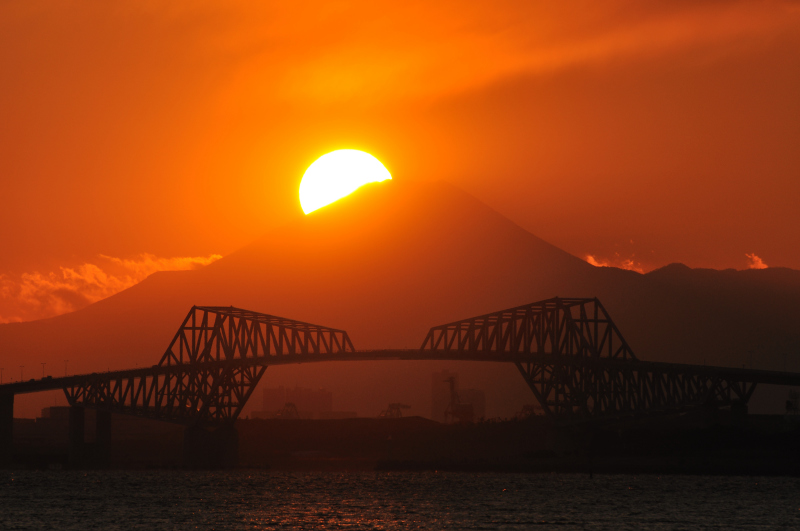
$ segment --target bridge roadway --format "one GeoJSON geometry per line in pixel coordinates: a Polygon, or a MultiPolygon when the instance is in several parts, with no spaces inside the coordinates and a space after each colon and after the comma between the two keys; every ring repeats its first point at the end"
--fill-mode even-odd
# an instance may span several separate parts
{"type": "Polygon", "coordinates": [[[638,417],[705,407],[729,407],[744,410],[758,383],[800,387],[799,373],[646,361],[638,360],[598,298],[554,298],[432,327],[418,349],[356,350],[346,331],[232,307],[193,306],[159,362],[152,367],[32,380],[0,385],[0,461],[10,456],[14,395],[62,389],[70,405],[71,447],[83,446],[83,415],[86,408],[98,410],[98,431],[109,442],[111,413],[132,415],[187,425],[185,449],[203,447],[209,429],[224,433],[230,430],[268,367],[299,363],[399,360],[514,363],[542,409],[554,421],[567,423],[638,417]]]}
{"type": "Polygon", "coordinates": [[[625,360],[601,358],[579,358],[567,355],[541,354],[508,354],[482,351],[474,352],[463,351],[453,353],[415,349],[379,349],[330,354],[302,354],[280,355],[167,365],[153,365],[152,367],[90,373],[63,377],[48,377],[0,385],[0,395],[13,395],[55,390],[62,390],[98,381],[121,380],[166,375],[182,374],[190,370],[218,369],[233,365],[240,367],[264,367],[317,362],[409,361],[461,361],[548,365],[554,365],[579,368],[590,367],[662,374],[677,373],[749,383],[800,387],[800,373],[728,367],[632,360],[625,360]]]}

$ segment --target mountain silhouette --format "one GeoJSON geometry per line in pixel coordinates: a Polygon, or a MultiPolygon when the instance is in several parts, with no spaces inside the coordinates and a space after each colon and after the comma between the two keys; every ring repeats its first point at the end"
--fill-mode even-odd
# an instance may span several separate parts
{"type": "MultiPolygon", "coordinates": [[[[366,186],[347,197],[266,235],[236,252],[198,270],[155,273],[137,285],[73,313],[39,321],[0,325],[0,364],[8,368],[27,364],[33,370],[42,362],[59,367],[69,359],[69,373],[111,370],[156,364],[191,305],[230,305],[348,330],[356,349],[419,347],[430,326],[555,296],[599,297],[640,359],[777,369],[800,370],[800,271],[777,268],[747,271],[694,269],[676,263],[645,274],[613,268],[597,268],[538,238],[468,194],[444,182],[417,184],[387,182],[366,186]]],[[[263,385],[325,386],[334,392],[336,407],[372,415],[390,402],[411,402],[415,414],[429,414],[430,373],[443,367],[459,371],[462,386],[486,389],[489,414],[507,416],[533,398],[514,368],[503,364],[424,362],[374,362],[370,363],[333,363],[268,369],[263,385]]],[[[258,392],[250,409],[260,409],[258,392]]]]}

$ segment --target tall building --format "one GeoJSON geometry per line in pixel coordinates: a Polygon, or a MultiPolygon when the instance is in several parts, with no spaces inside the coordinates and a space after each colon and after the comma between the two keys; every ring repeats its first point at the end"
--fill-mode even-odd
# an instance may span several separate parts
{"type": "Polygon", "coordinates": [[[459,389],[458,373],[445,370],[432,373],[432,388],[431,401],[432,405],[431,418],[439,422],[450,422],[454,420],[446,415],[452,400],[451,379],[453,383],[453,388],[457,396],[458,404],[472,406],[472,412],[471,419],[475,421],[485,418],[486,403],[484,391],[477,389],[459,389]]]}
{"type": "Polygon", "coordinates": [[[285,388],[282,386],[278,388],[268,388],[263,390],[263,397],[262,408],[264,412],[276,412],[282,409],[286,403],[286,395],[285,388]]]}
{"type": "Polygon", "coordinates": [[[473,409],[473,420],[478,421],[485,418],[485,406],[486,402],[485,398],[485,394],[483,390],[475,389],[465,389],[458,392],[460,400],[462,404],[470,404],[473,409]]]}
{"type": "Polygon", "coordinates": [[[436,421],[441,422],[446,422],[445,413],[451,401],[451,392],[449,380],[453,377],[456,391],[458,390],[458,374],[454,372],[445,370],[432,373],[431,401],[432,405],[431,418],[436,421]]]}

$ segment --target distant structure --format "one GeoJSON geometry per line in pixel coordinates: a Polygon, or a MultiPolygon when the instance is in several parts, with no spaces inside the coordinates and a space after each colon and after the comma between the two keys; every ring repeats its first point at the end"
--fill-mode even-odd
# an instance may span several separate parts
{"type": "Polygon", "coordinates": [[[545,415],[543,408],[537,404],[525,404],[520,411],[516,413],[514,418],[518,420],[522,420],[538,415],[545,415]]]}
{"type": "Polygon", "coordinates": [[[459,389],[459,383],[458,374],[447,370],[432,373],[432,390],[431,399],[432,405],[431,418],[439,422],[472,422],[485,417],[485,394],[482,390],[474,389],[459,389]]]}
{"type": "Polygon", "coordinates": [[[305,412],[316,413],[332,411],[332,393],[326,389],[319,389],[303,388],[296,385],[294,389],[282,387],[264,389],[263,394],[263,409],[266,411],[275,411],[279,410],[287,403],[293,403],[297,408],[298,412],[305,412]]]}
{"type": "Polygon", "coordinates": [[[431,394],[432,406],[431,417],[435,421],[444,423],[446,419],[445,413],[450,403],[450,388],[449,383],[450,377],[454,379],[456,390],[458,390],[458,374],[446,370],[432,373],[431,394]]]}
{"type": "Polygon", "coordinates": [[[286,419],[299,419],[300,417],[298,410],[295,404],[290,402],[287,402],[282,409],[275,414],[275,418],[286,419]]]}
{"type": "Polygon", "coordinates": [[[299,387],[287,388],[281,386],[277,388],[268,388],[263,390],[263,398],[262,407],[264,416],[274,416],[289,404],[293,405],[298,418],[320,418],[322,413],[332,412],[332,393],[326,389],[315,389],[299,387]]]}
{"type": "Polygon", "coordinates": [[[471,404],[462,402],[456,389],[456,381],[454,377],[450,377],[447,381],[450,392],[450,401],[445,412],[445,418],[447,422],[454,423],[470,423],[474,421],[474,412],[471,404]]]}
{"type": "MultiPolygon", "coordinates": [[[[69,406],[61,407],[54,406],[42,409],[41,416],[35,419],[14,419],[16,436],[26,448],[46,445],[59,446],[68,444],[69,420],[69,406]]],[[[92,427],[91,422],[88,427],[92,427]]]]}
{"type": "Polygon", "coordinates": [[[357,417],[356,412],[346,411],[333,411],[332,392],[324,388],[315,389],[299,387],[287,388],[281,386],[276,388],[268,388],[263,390],[262,410],[253,412],[251,417],[264,419],[271,418],[327,419],[340,419],[357,417]]]}
{"type": "Polygon", "coordinates": [[[379,418],[402,418],[402,409],[410,409],[411,406],[405,404],[399,403],[390,403],[387,408],[379,414],[379,418]]]}
{"type": "MultiPolygon", "coordinates": [[[[84,423],[75,423],[69,406],[53,406],[42,409],[40,416],[34,419],[14,418],[14,439],[15,451],[20,461],[36,467],[60,468],[67,465],[96,467],[109,465],[111,457],[108,445],[104,443],[102,430],[97,429],[97,411],[87,409],[84,423]],[[83,444],[77,448],[72,443],[75,437],[81,437],[83,444]]],[[[181,463],[181,456],[172,454],[166,448],[181,435],[182,427],[173,424],[134,416],[112,414],[114,426],[112,437],[116,445],[116,459],[118,463],[129,466],[138,466],[145,463],[174,465],[181,463]],[[156,448],[161,447],[162,451],[154,456],[152,441],[160,441],[156,448]]]]}
{"type": "MultiPolygon", "coordinates": [[[[644,361],[638,360],[598,298],[553,298],[432,327],[419,348],[357,351],[345,331],[233,307],[193,306],[158,364],[149,367],[42,379],[0,384],[0,467],[13,464],[15,433],[36,429],[36,422],[18,422],[13,418],[16,395],[62,389],[70,406],[68,416],[69,466],[81,466],[81,460],[72,456],[98,455],[97,463],[109,463],[113,414],[183,426],[183,463],[187,466],[205,468],[236,466],[238,459],[238,435],[235,423],[267,368],[286,364],[337,361],[409,360],[495,362],[515,364],[546,416],[558,423],[595,422],[713,408],[727,408],[746,415],[747,404],[758,384],[800,387],[800,373],[644,361]],[[87,428],[86,423],[93,425],[94,439],[87,428]],[[91,410],[95,421],[87,419],[91,410]]],[[[481,395],[459,390],[457,374],[434,374],[432,384],[432,418],[443,420],[449,404],[470,404],[478,416],[481,395]]],[[[305,398],[284,390],[272,412],[276,413],[290,402],[303,407],[305,398]]],[[[311,405],[321,418],[353,414],[311,405]]],[[[789,396],[789,411],[796,407],[789,396]]],[[[48,411],[49,419],[60,414],[48,411]]]]}
{"type": "Polygon", "coordinates": [[[474,389],[465,389],[458,391],[458,393],[461,403],[468,404],[472,407],[473,413],[473,419],[477,421],[485,418],[485,406],[486,402],[484,390],[474,389]]]}

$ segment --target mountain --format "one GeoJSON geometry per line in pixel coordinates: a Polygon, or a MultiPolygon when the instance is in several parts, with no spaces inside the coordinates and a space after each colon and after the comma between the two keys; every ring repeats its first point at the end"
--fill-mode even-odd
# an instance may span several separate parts
{"type": "MultiPolygon", "coordinates": [[[[640,359],[731,365],[752,364],[759,368],[800,370],[800,272],[786,269],[735,271],[700,270],[674,264],[644,275],[613,268],[596,268],[534,236],[465,192],[443,182],[416,185],[392,182],[367,186],[348,197],[267,235],[246,247],[200,270],[156,273],[138,285],[74,313],[40,321],[0,325],[1,366],[60,367],[68,359],[70,373],[153,365],[157,362],[191,305],[231,305],[348,330],[357,349],[418,347],[430,326],[554,296],[598,296],[640,359]]],[[[489,414],[508,416],[532,397],[514,368],[501,364],[456,364],[440,362],[378,362],[307,365],[269,369],[265,385],[323,386],[333,390],[337,408],[374,414],[389,402],[410,402],[415,414],[429,415],[430,373],[443,367],[459,370],[462,386],[486,389],[489,414]]]]}

